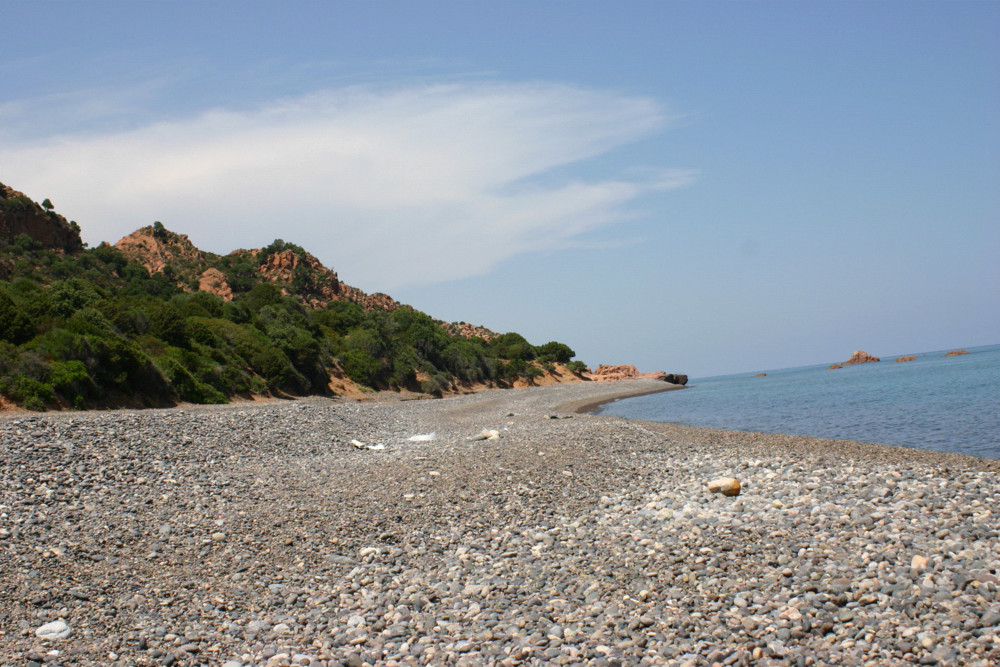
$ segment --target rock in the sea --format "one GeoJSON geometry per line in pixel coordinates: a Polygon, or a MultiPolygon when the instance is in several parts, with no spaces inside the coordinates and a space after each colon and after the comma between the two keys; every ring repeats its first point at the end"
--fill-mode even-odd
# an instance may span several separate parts
{"type": "Polygon", "coordinates": [[[908,355],[906,356],[902,356],[897,358],[894,363],[906,362],[915,361],[916,357],[912,355],[908,355]]]}
{"type": "Polygon", "coordinates": [[[852,354],[851,358],[843,363],[843,366],[867,363],[877,362],[881,359],[861,350],[857,350],[852,354]]]}
{"type": "Polygon", "coordinates": [[[757,374],[753,377],[766,377],[767,373],[758,373],[760,374],[757,374]]]}
{"type": "Polygon", "coordinates": [[[45,640],[59,640],[68,638],[72,632],[70,626],[62,620],[57,620],[44,624],[35,630],[35,635],[39,638],[45,640]]]}
{"type": "Polygon", "coordinates": [[[843,364],[835,363],[828,367],[828,369],[839,369],[843,368],[843,364]]]}
{"type": "Polygon", "coordinates": [[[713,493],[721,493],[726,496],[736,496],[740,494],[741,490],[741,485],[738,479],[734,478],[719,478],[708,483],[708,490],[713,493]]]}
{"type": "Polygon", "coordinates": [[[969,354],[967,350],[961,349],[963,350],[955,350],[948,353],[943,356],[947,357],[956,356],[967,354],[969,354]]]}

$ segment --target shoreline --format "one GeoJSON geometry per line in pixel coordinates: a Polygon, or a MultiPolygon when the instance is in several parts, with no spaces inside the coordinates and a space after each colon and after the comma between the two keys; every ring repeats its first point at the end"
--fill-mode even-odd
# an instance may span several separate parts
{"type": "MultiPolygon", "coordinates": [[[[667,383],[657,380],[651,380],[639,379],[628,382],[641,382],[649,385],[637,388],[632,387],[617,391],[611,391],[608,396],[599,398],[581,399],[557,405],[555,410],[563,412],[571,412],[579,414],[594,414],[601,407],[609,403],[624,399],[676,390],[686,389],[687,386],[667,383]]],[[[605,383],[611,386],[618,383],[605,383]]]]}
{"type": "Polygon", "coordinates": [[[287,665],[631,665],[794,664],[798,658],[820,664],[898,664],[924,661],[985,667],[1000,660],[1000,536],[995,518],[1000,502],[1000,461],[864,443],[687,427],[571,412],[564,407],[609,400],[652,388],[642,380],[499,390],[435,400],[354,402],[319,399],[158,410],[36,415],[0,423],[0,544],[8,592],[0,600],[0,654],[41,663],[55,649],[66,664],[213,664],[264,667],[287,665]],[[708,482],[724,475],[739,478],[744,492],[732,499],[708,492],[708,482]],[[67,640],[37,638],[40,625],[61,620],[72,630],[67,640]],[[386,445],[382,451],[358,450],[350,440],[386,445]],[[496,439],[475,439],[486,428],[498,431],[496,439]]]}

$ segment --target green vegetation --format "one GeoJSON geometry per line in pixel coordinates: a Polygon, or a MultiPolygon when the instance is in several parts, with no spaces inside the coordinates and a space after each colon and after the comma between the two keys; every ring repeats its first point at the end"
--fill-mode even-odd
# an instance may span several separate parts
{"type": "MultiPolygon", "coordinates": [[[[154,275],[109,244],[69,252],[47,249],[23,233],[0,247],[0,393],[9,401],[30,409],[168,405],[176,402],[219,403],[249,395],[297,396],[329,393],[330,374],[339,373],[370,389],[407,389],[441,396],[459,382],[505,384],[519,378],[531,380],[574,356],[570,347],[554,341],[535,348],[517,333],[507,333],[488,340],[451,335],[428,315],[405,306],[392,310],[365,310],[356,303],[336,300],[318,308],[304,304],[321,278],[302,261],[287,283],[271,284],[260,273],[270,254],[290,250],[303,257],[304,249],[278,239],[256,256],[246,253],[192,260],[191,253],[171,250],[179,238],[157,221],[150,232],[170,249],[176,260],[154,275]],[[197,292],[197,275],[211,266],[223,272],[235,296],[229,303],[208,292],[197,292]]],[[[3,207],[35,205],[15,198],[2,200],[3,207]]]]}

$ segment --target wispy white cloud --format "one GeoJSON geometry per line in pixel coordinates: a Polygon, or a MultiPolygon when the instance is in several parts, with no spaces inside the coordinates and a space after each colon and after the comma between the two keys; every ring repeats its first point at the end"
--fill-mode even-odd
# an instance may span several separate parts
{"type": "MultiPolygon", "coordinates": [[[[349,281],[366,289],[390,289],[402,285],[446,280],[486,273],[498,263],[520,253],[570,247],[584,234],[625,218],[627,205],[647,193],[684,186],[694,178],[693,172],[646,168],[626,177],[615,175],[596,180],[552,176],[571,172],[573,166],[663,130],[675,120],[654,100],[548,83],[510,84],[463,82],[394,88],[348,87],[275,102],[252,110],[212,109],[187,118],[148,123],[122,131],[76,131],[40,140],[35,135],[5,136],[0,149],[0,174],[5,182],[38,198],[51,197],[62,211],[82,224],[87,242],[112,241],[156,219],[191,237],[199,246],[220,252],[265,244],[277,236],[305,246],[349,281]]],[[[32,104],[8,103],[0,112],[8,121],[27,120],[32,104]]],[[[101,106],[90,102],[88,114],[101,106]]]]}

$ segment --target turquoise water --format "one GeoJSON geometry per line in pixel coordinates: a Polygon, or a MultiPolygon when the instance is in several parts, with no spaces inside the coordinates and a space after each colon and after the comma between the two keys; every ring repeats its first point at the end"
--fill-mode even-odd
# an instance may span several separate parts
{"type": "Polygon", "coordinates": [[[638,419],[741,431],[780,433],[862,441],[965,454],[1000,459],[1000,345],[968,349],[969,354],[945,358],[946,351],[917,354],[915,362],[893,363],[897,356],[883,357],[881,362],[849,366],[835,370],[827,369],[828,364],[767,372],[767,377],[755,377],[751,374],[692,380],[687,389],[621,400],[603,406],[599,413],[638,419]]]}

